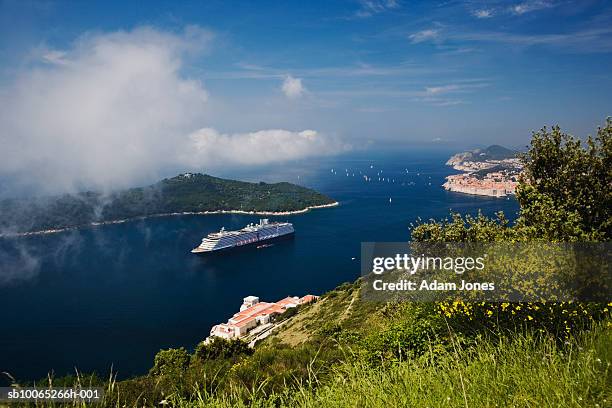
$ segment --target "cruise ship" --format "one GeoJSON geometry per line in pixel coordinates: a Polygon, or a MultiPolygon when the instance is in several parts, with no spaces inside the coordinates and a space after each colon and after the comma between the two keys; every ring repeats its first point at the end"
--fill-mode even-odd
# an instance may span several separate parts
{"type": "Polygon", "coordinates": [[[192,250],[191,252],[195,254],[201,254],[214,252],[266,241],[276,238],[289,235],[294,233],[294,229],[292,224],[288,222],[271,222],[267,219],[260,219],[258,224],[250,224],[239,230],[235,231],[227,231],[223,228],[218,232],[208,234],[202,241],[200,245],[192,250]]]}

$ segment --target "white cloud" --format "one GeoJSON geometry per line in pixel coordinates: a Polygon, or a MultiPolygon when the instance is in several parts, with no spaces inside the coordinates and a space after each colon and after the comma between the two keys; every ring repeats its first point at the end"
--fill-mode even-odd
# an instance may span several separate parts
{"type": "Polygon", "coordinates": [[[470,83],[462,83],[425,87],[423,91],[419,92],[415,95],[415,101],[423,102],[429,105],[441,107],[452,106],[469,103],[469,102],[463,99],[459,99],[456,97],[460,94],[467,94],[481,88],[487,87],[489,85],[484,82],[474,82],[470,83]]]}
{"type": "Polygon", "coordinates": [[[27,245],[26,241],[16,240],[11,243],[15,250],[0,250],[0,287],[16,282],[24,281],[34,277],[40,272],[41,263],[39,259],[34,255],[32,250],[27,245]]]}
{"type": "Polygon", "coordinates": [[[399,2],[396,0],[360,0],[359,2],[361,7],[355,14],[356,17],[364,18],[367,17],[397,8],[399,7],[399,2]]]}
{"type": "Polygon", "coordinates": [[[520,15],[525,13],[529,11],[530,10],[527,6],[526,4],[520,4],[513,6],[511,9],[515,14],[520,15]]]}
{"type": "Polygon", "coordinates": [[[292,77],[291,75],[287,75],[284,79],[282,85],[282,90],[286,97],[293,99],[298,99],[305,94],[306,90],[302,83],[302,79],[292,77]]]}
{"type": "Polygon", "coordinates": [[[218,166],[245,165],[256,165],[274,162],[290,160],[312,156],[331,154],[347,149],[347,146],[334,139],[324,136],[313,130],[307,130],[296,132],[279,129],[262,130],[256,132],[233,134],[223,134],[214,129],[208,128],[203,128],[191,134],[190,138],[193,148],[185,152],[184,161],[192,161],[193,166],[203,162],[218,166]]]}
{"type": "MultiPolygon", "coordinates": [[[[0,91],[0,179],[34,188],[38,194],[87,188],[106,189],[130,186],[159,177],[168,169],[214,170],[211,166],[219,156],[231,163],[247,161],[260,163],[330,151],[325,144],[325,138],[317,133],[277,131],[258,132],[239,137],[218,135],[218,147],[208,139],[194,138],[193,131],[209,127],[210,111],[207,92],[202,83],[184,75],[183,68],[187,59],[206,50],[214,36],[200,27],[188,27],[180,33],[172,33],[144,27],[133,30],[83,35],[70,49],[39,53],[41,62],[25,68],[0,91]],[[244,159],[240,157],[258,151],[258,159],[244,159]],[[250,144],[250,150],[242,149],[236,140],[250,144]]],[[[299,80],[294,80],[288,93],[298,95],[304,91],[299,80]]]]}
{"type": "Polygon", "coordinates": [[[476,17],[480,19],[484,19],[493,17],[494,13],[492,10],[484,9],[480,9],[482,10],[477,10],[473,12],[473,15],[476,17]]]}
{"type": "Polygon", "coordinates": [[[207,93],[201,83],[182,77],[180,70],[185,54],[203,49],[210,40],[211,33],[192,26],[178,35],[146,28],[102,34],[89,34],[80,38],[71,49],[44,53],[43,60],[47,65],[37,65],[24,69],[0,98],[0,139],[3,147],[0,153],[0,175],[21,178],[33,184],[66,190],[83,185],[100,188],[128,184],[131,180],[151,175],[162,165],[167,164],[168,156],[181,137],[195,128],[206,107],[207,93]]]}
{"type": "Polygon", "coordinates": [[[433,100],[429,101],[432,105],[442,107],[460,105],[467,103],[463,100],[451,99],[436,100],[432,99],[433,100]]]}
{"type": "Polygon", "coordinates": [[[609,37],[612,32],[612,28],[606,27],[599,28],[595,27],[577,31],[554,34],[517,34],[508,32],[490,31],[449,33],[448,38],[454,40],[499,43],[503,43],[518,46],[545,46],[554,47],[559,50],[563,50],[569,52],[586,53],[593,52],[610,52],[612,49],[612,42],[609,37]]]}
{"type": "Polygon", "coordinates": [[[451,141],[450,139],[438,137],[436,137],[432,139],[431,142],[436,143],[447,143],[451,141]]]}
{"type": "Polygon", "coordinates": [[[427,41],[431,41],[437,39],[439,36],[439,31],[434,29],[426,29],[409,35],[409,38],[412,43],[419,43],[427,41]]]}
{"type": "Polygon", "coordinates": [[[66,60],[64,59],[65,55],[65,52],[60,51],[56,50],[45,50],[47,51],[43,53],[42,58],[44,62],[52,64],[57,64],[61,65],[66,64],[66,60]]]}
{"type": "Polygon", "coordinates": [[[450,85],[439,86],[431,87],[426,87],[424,92],[428,95],[440,95],[459,90],[462,88],[458,85],[452,84],[450,85]]]}
{"type": "Polygon", "coordinates": [[[474,10],[472,13],[473,16],[480,19],[485,19],[490,18],[496,15],[502,15],[513,14],[519,16],[531,12],[545,9],[555,7],[560,4],[558,1],[544,0],[528,0],[509,6],[495,6],[495,3],[490,4],[492,7],[474,10]]]}
{"type": "Polygon", "coordinates": [[[511,11],[515,14],[520,15],[530,12],[553,7],[556,5],[550,1],[538,0],[533,1],[526,1],[511,7],[511,11]]]}

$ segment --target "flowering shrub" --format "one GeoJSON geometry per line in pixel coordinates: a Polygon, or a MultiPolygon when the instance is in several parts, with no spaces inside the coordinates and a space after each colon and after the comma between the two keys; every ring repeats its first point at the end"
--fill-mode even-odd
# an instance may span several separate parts
{"type": "Polygon", "coordinates": [[[612,315],[612,302],[607,304],[576,302],[557,302],[553,303],[539,302],[507,303],[491,303],[487,302],[473,303],[458,301],[437,303],[437,312],[447,320],[451,326],[463,332],[487,329],[496,332],[521,328],[531,328],[543,332],[555,334],[560,339],[565,339],[570,335],[579,330],[588,327],[594,322],[612,315]]]}
{"type": "MultiPolygon", "coordinates": [[[[510,243],[523,242],[559,243],[576,242],[609,242],[612,236],[612,210],[610,188],[612,184],[612,174],[609,170],[612,156],[612,118],[607,118],[605,126],[598,129],[597,136],[587,138],[586,143],[564,133],[557,127],[534,132],[528,152],[521,155],[524,171],[516,195],[521,210],[513,226],[501,212],[493,219],[480,214],[476,217],[454,214],[449,220],[420,222],[412,229],[412,240],[420,242],[506,242],[510,243]]],[[[445,318],[448,324],[464,333],[486,329],[496,332],[527,328],[556,335],[560,341],[583,328],[590,327],[594,322],[611,316],[612,303],[559,302],[503,303],[450,301],[436,304],[437,313],[445,318]]],[[[533,255],[515,258],[523,264],[514,269],[530,271],[529,264],[538,265],[537,251],[533,255]]],[[[529,287],[522,287],[520,292],[529,294],[529,287]]],[[[581,258],[579,263],[588,263],[587,259],[581,258]]],[[[534,270],[543,269],[539,264],[534,270]]],[[[570,256],[562,259],[573,260],[570,256]]]]}

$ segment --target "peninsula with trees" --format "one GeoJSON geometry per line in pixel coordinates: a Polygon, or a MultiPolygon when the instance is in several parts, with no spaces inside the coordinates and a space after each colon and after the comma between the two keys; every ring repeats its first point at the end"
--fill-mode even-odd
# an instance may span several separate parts
{"type": "Polygon", "coordinates": [[[224,179],[198,173],[184,173],[175,177],[164,179],[154,184],[144,187],[133,188],[106,194],[98,192],[86,192],[45,197],[18,199],[5,199],[0,202],[0,236],[22,235],[48,233],[87,226],[122,222],[145,217],[191,214],[232,213],[271,215],[283,215],[304,212],[314,208],[329,207],[339,204],[334,200],[314,190],[286,182],[272,183],[259,182],[255,183],[224,179]]]}
{"type": "Polygon", "coordinates": [[[518,152],[498,145],[493,145],[483,149],[478,149],[453,155],[446,164],[464,173],[447,176],[443,186],[446,190],[468,194],[498,197],[504,197],[514,193],[518,183],[518,177],[524,167],[518,157],[518,152]]]}

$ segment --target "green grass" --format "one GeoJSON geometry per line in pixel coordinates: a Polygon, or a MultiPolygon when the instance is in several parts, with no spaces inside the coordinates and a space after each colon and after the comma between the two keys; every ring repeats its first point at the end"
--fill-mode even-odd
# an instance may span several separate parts
{"type": "MultiPolygon", "coordinates": [[[[452,407],[466,406],[473,407],[581,407],[612,406],[612,386],[610,382],[610,366],[612,350],[612,334],[610,329],[598,329],[562,349],[552,340],[540,341],[531,336],[518,336],[512,340],[504,339],[494,343],[484,342],[471,349],[455,349],[442,355],[431,353],[420,359],[401,362],[386,369],[373,368],[361,362],[343,364],[336,369],[331,381],[313,390],[308,383],[291,394],[265,399],[254,399],[252,406],[264,406],[277,398],[286,406],[317,407],[375,407],[379,406],[452,407]]],[[[184,406],[233,406],[237,401],[230,399],[202,400],[184,406]]]]}
{"type": "Polygon", "coordinates": [[[191,398],[169,396],[166,400],[169,406],[190,407],[231,407],[238,406],[263,407],[510,407],[612,407],[612,387],[610,375],[610,365],[612,361],[612,330],[609,321],[562,345],[552,338],[541,339],[528,333],[485,341],[464,349],[457,345],[445,351],[432,350],[419,358],[400,361],[388,366],[372,366],[359,360],[340,364],[332,370],[332,375],[320,380],[314,370],[309,379],[296,388],[279,393],[265,395],[261,387],[254,387],[247,392],[248,397],[244,399],[244,390],[237,390],[221,394],[209,393],[201,390],[194,392],[191,398]]]}
{"type": "Polygon", "coordinates": [[[581,407],[608,406],[612,396],[610,386],[609,369],[612,340],[609,330],[596,337],[592,335],[561,350],[553,340],[539,341],[530,336],[519,336],[511,341],[506,339],[493,343],[485,342],[469,350],[453,350],[433,358],[432,352],[424,359],[405,361],[384,370],[369,368],[362,364],[344,365],[340,367],[332,382],[319,388],[316,392],[302,392],[294,397],[295,404],[288,405],[339,407],[369,406],[468,407],[529,407],[540,406],[563,407],[581,407]]]}

